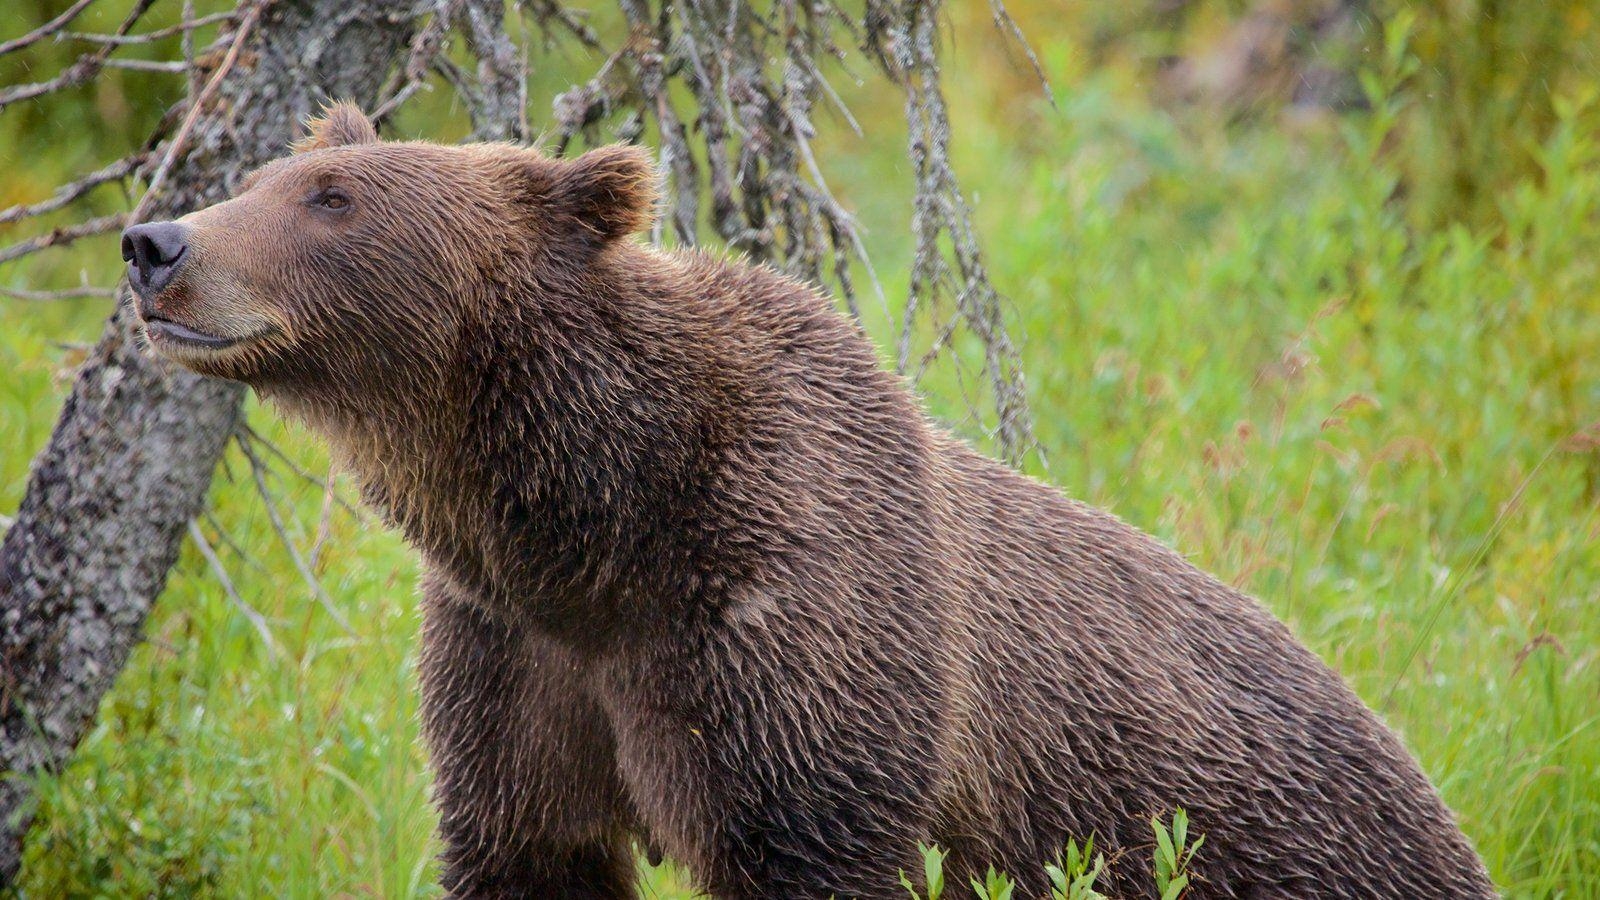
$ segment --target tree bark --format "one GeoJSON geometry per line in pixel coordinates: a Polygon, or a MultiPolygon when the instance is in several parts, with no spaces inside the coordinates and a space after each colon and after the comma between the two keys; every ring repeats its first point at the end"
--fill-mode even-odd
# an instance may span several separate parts
{"type": "MultiPolygon", "coordinates": [[[[180,372],[142,353],[132,337],[125,290],[118,309],[76,378],[51,439],[35,461],[17,518],[0,549],[0,890],[12,884],[20,868],[22,841],[33,816],[32,779],[63,765],[93,720],[100,702],[142,634],[143,623],[178,553],[188,522],[199,512],[215,467],[240,418],[241,387],[180,372]]],[[[370,0],[246,0],[233,26],[240,51],[199,78],[217,80],[214,90],[193,92],[187,103],[200,105],[164,183],[147,207],[144,219],[171,218],[224,199],[239,175],[284,152],[300,121],[330,98],[351,98],[369,105],[407,45],[419,15],[434,3],[370,0]]]]}

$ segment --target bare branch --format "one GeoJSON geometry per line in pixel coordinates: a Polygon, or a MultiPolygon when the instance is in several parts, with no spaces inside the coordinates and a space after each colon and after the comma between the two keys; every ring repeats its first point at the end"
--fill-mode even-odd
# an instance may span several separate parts
{"type": "Polygon", "coordinates": [[[78,224],[57,228],[46,234],[22,241],[0,250],[0,265],[48,248],[69,244],[81,238],[121,230],[128,220],[127,214],[118,213],[92,219],[78,224]]]}
{"type": "Polygon", "coordinates": [[[835,4],[780,0],[767,9],[731,0],[703,0],[654,8],[644,0],[621,0],[630,36],[591,79],[556,98],[557,152],[564,152],[575,135],[596,143],[596,125],[616,116],[615,137],[637,140],[646,117],[654,119],[660,135],[660,160],[666,179],[667,216],[653,236],[660,241],[664,226],[681,245],[698,243],[703,193],[709,195],[710,228],[730,247],[819,284],[825,282],[828,268],[852,313],[858,311],[850,268],[861,261],[876,284],[857,222],[831,192],[810,145],[816,132],[811,118],[820,97],[835,106],[852,129],[859,125],[815,64],[818,57],[844,58],[835,34],[852,29],[849,20],[835,4]],[[674,91],[673,80],[687,88],[692,110],[679,114],[684,99],[674,91]]]}
{"type": "Polygon", "coordinates": [[[1035,51],[1010,13],[1003,0],[989,0],[993,23],[998,30],[1007,35],[1020,47],[1038,79],[1048,101],[1053,108],[1057,104],[1049,80],[1035,51]]]}
{"type": "Polygon", "coordinates": [[[152,72],[170,74],[185,74],[189,68],[187,63],[179,61],[157,61],[130,59],[109,58],[104,63],[104,67],[108,68],[152,72]]]}
{"type": "Polygon", "coordinates": [[[22,36],[0,44],[0,57],[24,48],[63,29],[96,0],[78,0],[74,4],[55,18],[22,36]]]}
{"type": "Polygon", "coordinates": [[[38,291],[0,286],[0,293],[18,300],[46,302],[73,299],[96,298],[108,299],[115,297],[118,288],[110,286],[84,286],[66,289],[38,291]]]}
{"type": "Polygon", "coordinates": [[[372,112],[371,117],[376,124],[382,124],[397,108],[418,91],[425,88],[427,76],[444,49],[455,8],[462,0],[434,0],[435,10],[427,24],[416,32],[411,41],[406,61],[395,73],[397,81],[385,85],[379,95],[385,97],[372,112]]]}
{"type": "MultiPolygon", "coordinates": [[[[66,88],[86,83],[99,73],[115,45],[106,44],[81,57],[54,78],[48,81],[17,85],[0,92],[0,110],[14,103],[66,88]]],[[[118,36],[126,35],[156,0],[137,0],[133,8],[114,34],[118,36]]]]}
{"type": "Polygon", "coordinates": [[[587,49],[598,52],[604,49],[598,35],[583,19],[583,14],[574,12],[563,5],[557,0],[528,0],[515,5],[526,10],[545,33],[547,40],[552,40],[557,29],[572,35],[587,49]]]}
{"type": "Polygon", "coordinates": [[[234,539],[216,518],[209,509],[200,511],[198,518],[204,520],[207,525],[211,527],[218,541],[229,550],[244,564],[258,574],[270,577],[270,572],[265,566],[234,539]]]}
{"type": "Polygon", "coordinates": [[[133,173],[148,160],[149,154],[139,153],[122,159],[59,188],[50,199],[33,204],[13,206],[0,212],[0,225],[7,224],[62,209],[95,188],[105,183],[122,179],[133,173]]]}
{"type": "Polygon", "coordinates": [[[122,45],[133,45],[150,43],[180,33],[187,34],[195,30],[214,24],[235,19],[238,10],[230,10],[183,21],[177,24],[152,31],[122,35],[78,32],[65,32],[57,36],[56,40],[73,40],[91,43],[122,45]]]}
{"type": "Polygon", "coordinates": [[[162,187],[174,161],[178,158],[201,112],[210,102],[223,80],[234,65],[247,37],[269,0],[256,0],[243,15],[239,26],[230,39],[226,54],[198,97],[191,105],[180,127],[169,144],[160,164],[151,178],[147,190],[129,217],[128,221],[139,222],[162,187]]]}
{"type": "Polygon", "coordinates": [[[907,0],[868,0],[866,45],[881,67],[905,91],[909,154],[917,176],[912,221],[916,244],[909,291],[897,348],[899,370],[908,370],[914,331],[921,318],[936,311],[948,298],[954,308],[952,320],[946,323],[918,367],[918,377],[934,356],[947,347],[957,321],[979,338],[983,349],[981,370],[993,402],[996,423],[990,431],[1005,457],[1014,463],[1038,447],[1032,433],[1020,358],[1004,322],[1004,300],[990,283],[967,203],[949,160],[950,119],[941,88],[936,36],[939,4],[907,0]]]}
{"type": "Polygon", "coordinates": [[[236,441],[248,461],[252,478],[265,507],[271,524],[298,571],[317,601],[337,624],[348,634],[355,634],[347,618],[337,608],[289,535],[276,505],[276,500],[265,480],[266,465],[255,453],[250,440],[243,439],[236,441]]]}
{"type": "MultiPolygon", "coordinates": [[[[279,447],[247,424],[241,424],[241,440],[247,440],[264,449],[274,457],[297,478],[317,486],[325,491],[334,491],[333,480],[323,478],[308,472],[279,447]]],[[[360,508],[337,496],[335,491],[335,498],[338,505],[349,514],[363,521],[369,520],[368,514],[360,508]]]]}
{"type": "Polygon", "coordinates": [[[195,520],[191,520],[188,527],[189,534],[201,554],[207,561],[229,599],[253,626],[274,659],[282,659],[284,653],[273,636],[265,617],[242,598],[218,556],[195,520]]]}

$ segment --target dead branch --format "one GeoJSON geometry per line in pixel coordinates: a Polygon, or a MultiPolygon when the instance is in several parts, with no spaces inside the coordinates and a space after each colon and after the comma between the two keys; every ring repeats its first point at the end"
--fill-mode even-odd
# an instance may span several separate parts
{"type": "Polygon", "coordinates": [[[152,199],[158,195],[173,164],[183,150],[201,112],[209,104],[223,80],[236,63],[240,50],[261,13],[271,0],[255,0],[243,14],[238,28],[228,42],[228,49],[223,59],[189,109],[180,127],[170,142],[160,164],[150,179],[147,190],[127,219],[133,222],[141,222],[144,214],[149,210],[152,199]]]}
{"type": "MultiPolygon", "coordinates": [[[[307,471],[292,459],[284,450],[252,428],[245,422],[241,425],[238,440],[251,442],[253,446],[259,447],[265,450],[282,464],[295,477],[317,486],[326,492],[334,490],[333,481],[318,476],[307,471]]],[[[361,521],[369,521],[370,517],[367,512],[336,495],[336,503],[349,514],[361,521]]]]}
{"type": "Polygon", "coordinates": [[[138,153],[122,159],[60,187],[48,200],[33,204],[12,206],[0,212],[0,225],[8,224],[26,218],[34,217],[64,208],[97,187],[108,182],[120,180],[132,174],[149,159],[148,154],[138,153]]]}
{"type": "Polygon", "coordinates": [[[105,68],[152,72],[166,74],[186,74],[189,68],[185,62],[177,61],[172,62],[129,59],[109,58],[104,63],[105,68]]]}
{"type": "Polygon", "coordinates": [[[526,142],[530,135],[527,114],[527,79],[521,55],[504,27],[504,0],[467,0],[456,8],[455,20],[477,62],[477,77],[466,91],[458,90],[466,104],[473,127],[472,139],[482,141],[505,140],[526,142]]]}
{"type": "MultiPolygon", "coordinates": [[[[93,79],[101,70],[110,54],[116,47],[112,44],[104,44],[93,51],[80,57],[57,76],[47,81],[18,85],[0,92],[0,111],[12,104],[66,88],[81,85],[93,79]]],[[[156,0],[137,0],[133,8],[114,34],[120,36],[126,35],[156,0]]]]}
{"type": "Polygon", "coordinates": [[[229,599],[253,626],[274,659],[282,659],[284,654],[274,637],[265,617],[242,598],[218,556],[196,521],[190,521],[188,532],[194,544],[208,564],[229,599]]]}
{"type": "Polygon", "coordinates": [[[111,299],[115,297],[117,288],[109,286],[85,286],[65,289],[40,291],[0,286],[0,293],[18,300],[33,301],[52,301],[91,298],[111,299]]]}
{"type": "Polygon", "coordinates": [[[236,558],[259,575],[266,576],[270,575],[268,568],[252,554],[248,552],[235,540],[231,536],[211,511],[207,509],[201,511],[196,521],[203,520],[206,525],[210,527],[220,543],[233,553],[236,558]]]}
{"type": "Polygon", "coordinates": [[[370,115],[379,126],[401,105],[418,91],[424,89],[429,74],[445,46],[455,8],[461,0],[434,0],[435,6],[433,14],[427,23],[413,35],[405,62],[381,91],[382,100],[370,115]]]}
{"type": "Polygon", "coordinates": [[[128,220],[127,214],[118,213],[95,218],[78,224],[60,227],[42,235],[22,241],[0,250],[0,265],[48,248],[66,245],[85,237],[121,230],[128,220]]]}
{"type": "Polygon", "coordinates": [[[0,44],[0,57],[16,51],[25,48],[42,39],[58,32],[69,24],[96,0],[79,0],[55,18],[22,36],[0,44]]]}
{"type": "Polygon", "coordinates": [[[1020,48],[1035,74],[1048,101],[1053,107],[1057,104],[1047,76],[1035,51],[1012,16],[1002,0],[989,0],[992,20],[997,30],[1006,35],[1020,48]]]}
{"type": "Polygon", "coordinates": [[[268,518],[282,545],[289,554],[294,565],[314,597],[327,613],[350,636],[355,633],[349,621],[334,603],[288,533],[276,504],[276,500],[265,479],[266,465],[255,453],[249,441],[240,439],[237,444],[247,459],[254,484],[268,514],[268,518]]]}
{"type": "Polygon", "coordinates": [[[598,34],[582,19],[586,14],[568,9],[557,0],[519,0],[516,7],[527,11],[544,33],[547,43],[553,43],[561,33],[572,36],[584,47],[593,51],[602,51],[603,47],[598,34]]]}
{"type": "MultiPolygon", "coordinates": [[[[72,40],[90,43],[121,45],[134,45],[151,43],[176,34],[186,34],[207,26],[232,20],[237,17],[237,10],[230,10],[183,21],[177,24],[152,31],[122,35],[78,32],[64,32],[57,36],[56,40],[72,40]]],[[[0,56],[5,51],[0,50],[0,56]]]]}
{"type": "MultiPolygon", "coordinates": [[[[910,286],[897,347],[898,367],[907,371],[915,331],[921,317],[938,313],[947,303],[960,323],[979,337],[983,348],[981,371],[992,399],[996,422],[989,431],[1008,460],[1015,462],[1038,445],[1034,440],[1019,355],[1004,322],[1004,301],[990,282],[971,220],[971,210],[955,176],[949,157],[950,122],[941,87],[937,47],[938,4],[906,0],[868,0],[866,45],[885,73],[905,91],[909,154],[915,170],[916,192],[913,204],[912,227],[916,242],[910,286]]],[[[930,351],[934,355],[946,347],[955,323],[948,321],[930,351]]]]}

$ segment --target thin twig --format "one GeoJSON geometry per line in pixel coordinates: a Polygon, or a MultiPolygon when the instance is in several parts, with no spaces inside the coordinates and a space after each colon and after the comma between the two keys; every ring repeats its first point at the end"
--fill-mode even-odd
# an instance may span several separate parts
{"type": "Polygon", "coordinates": [[[48,248],[69,244],[81,238],[123,229],[128,219],[128,215],[119,213],[96,218],[74,225],[57,228],[48,233],[16,243],[0,251],[0,265],[48,248]]]}
{"type": "Polygon", "coordinates": [[[57,36],[56,40],[73,40],[92,43],[124,45],[133,45],[153,42],[178,33],[188,33],[207,26],[235,18],[237,10],[230,10],[204,16],[152,31],[123,35],[75,32],[64,32],[57,36]]]}
{"type": "Polygon", "coordinates": [[[237,590],[231,578],[211,545],[196,522],[191,520],[188,527],[189,533],[201,555],[205,558],[230,600],[254,627],[274,659],[282,659],[283,653],[278,642],[274,639],[265,617],[244,600],[237,590]]]}
{"type": "Polygon", "coordinates": [[[95,0],[79,0],[55,18],[26,34],[12,40],[0,44],[0,57],[16,51],[22,49],[62,29],[72,21],[95,0]]]}
{"type": "MultiPolygon", "coordinates": [[[[202,88],[200,67],[196,65],[195,42],[195,28],[184,28],[181,33],[180,44],[181,56],[186,65],[186,96],[196,96],[202,88]]],[[[186,23],[194,21],[194,0],[183,0],[182,18],[186,23]]],[[[233,17],[236,10],[226,13],[228,20],[233,17]]]]}
{"type": "Polygon", "coordinates": [[[220,86],[224,78],[233,67],[248,35],[270,0],[256,0],[242,18],[238,29],[230,38],[228,51],[199,96],[191,106],[179,129],[172,139],[160,164],[152,176],[147,190],[129,217],[130,221],[139,222],[163,185],[169,171],[183,149],[201,112],[205,108],[220,86]]]}
{"type": "Polygon", "coordinates": [[[583,21],[579,14],[572,12],[556,0],[532,0],[525,5],[548,38],[553,30],[551,24],[559,25],[576,39],[586,48],[595,52],[600,52],[604,49],[598,34],[583,21]]]}
{"type": "Polygon", "coordinates": [[[113,298],[117,288],[109,286],[85,286],[67,289],[38,291],[0,286],[0,293],[18,300],[35,301],[53,301],[89,298],[113,298]]]}
{"type": "Polygon", "coordinates": [[[200,516],[216,535],[218,540],[242,562],[253,571],[264,576],[270,575],[268,568],[248,552],[235,540],[209,510],[202,509],[200,516]]]}
{"type": "Polygon", "coordinates": [[[151,72],[169,74],[182,74],[188,72],[188,65],[180,61],[157,61],[130,59],[109,58],[103,63],[106,68],[151,72]]]}
{"type": "Polygon", "coordinates": [[[330,467],[329,476],[324,482],[323,496],[318,523],[312,545],[308,555],[308,560],[311,566],[316,567],[327,540],[331,537],[332,517],[334,507],[341,502],[333,485],[333,472],[330,467]]]}
{"type": "Polygon", "coordinates": [[[49,199],[33,204],[12,206],[0,212],[0,226],[58,210],[70,204],[101,184],[122,179],[133,173],[148,160],[149,155],[144,152],[126,157],[61,187],[49,199]]]}
{"type": "Polygon", "coordinates": [[[396,109],[417,92],[427,88],[426,80],[436,60],[446,45],[450,23],[461,0],[434,0],[435,9],[432,18],[413,36],[406,62],[395,73],[394,77],[400,79],[399,83],[387,86],[379,92],[379,96],[387,96],[369,115],[375,124],[382,125],[396,109]]]}
{"type": "MultiPolygon", "coordinates": [[[[277,445],[246,424],[241,424],[240,429],[240,440],[247,440],[265,449],[276,458],[296,477],[315,485],[326,491],[334,489],[332,479],[325,479],[306,471],[300,466],[277,445]]],[[[342,508],[356,518],[364,521],[368,518],[365,511],[349,503],[341,497],[335,500],[342,508]]]]}
{"type": "Polygon", "coordinates": [[[1052,107],[1056,107],[1056,100],[1047,76],[1035,51],[1012,16],[1002,0],[990,0],[991,13],[995,27],[1003,33],[1007,33],[1022,50],[1038,79],[1048,101],[1052,107]]]}
{"type": "MultiPolygon", "coordinates": [[[[0,110],[14,103],[66,88],[86,83],[98,74],[115,45],[106,44],[80,57],[54,78],[47,81],[17,85],[0,92],[0,110]]],[[[116,35],[125,35],[145,12],[154,4],[155,0],[138,0],[132,10],[116,31],[116,35]]]]}
{"type": "Polygon", "coordinates": [[[249,441],[237,441],[248,462],[254,483],[267,511],[269,520],[300,574],[318,602],[335,622],[348,634],[354,635],[354,630],[345,616],[339,611],[290,537],[276,506],[276,502],[265,480],[265,465],[254,452],[249,441]]]}

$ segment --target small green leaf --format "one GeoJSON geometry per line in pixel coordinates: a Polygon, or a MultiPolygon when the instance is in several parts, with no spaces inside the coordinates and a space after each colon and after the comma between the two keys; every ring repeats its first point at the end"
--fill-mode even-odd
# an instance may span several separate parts
{"type": "Polygon", "coordinates": [[[1193,844],[1190,848],[1185,858],[1184,863],[1186,867],[1198,852],[1205,841],[1205,835],[1201,835],[1193,844]]]}
{"type": "Polygon", "coordinates": [[[1172,841],[1159,817],[1152,817],[1152,824],[1157,843],[1157,858],[1158,868],[1163,862],[1169,874],[1176,868],[1176,855],[1172,841]]]}
{"type": "Polygon", "coordinates": [[[936,846],[930,846],[919,842],[918,849],[923,856],[924,864],[925,883],[927,891],[927,900],[941,900],[944,888],[944,875],[942,869],[943,860],[947,854],[936,846]]]}

